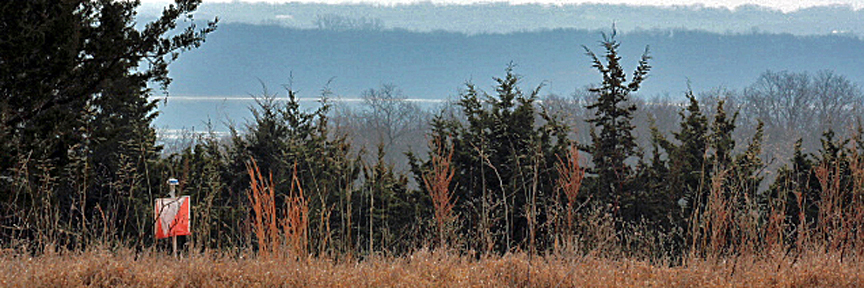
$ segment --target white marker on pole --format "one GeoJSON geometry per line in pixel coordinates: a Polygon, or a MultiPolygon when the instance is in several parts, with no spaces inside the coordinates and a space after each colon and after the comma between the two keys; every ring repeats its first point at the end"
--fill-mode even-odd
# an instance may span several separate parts
{"type": "Polygon", "coordinates": [[[169,186],[169,194],[171,198],[176,198],[176,186],[179,185],[179,181],[177,179],[173,178],[169,178],[168,182],[167,182],[169,186]]]}

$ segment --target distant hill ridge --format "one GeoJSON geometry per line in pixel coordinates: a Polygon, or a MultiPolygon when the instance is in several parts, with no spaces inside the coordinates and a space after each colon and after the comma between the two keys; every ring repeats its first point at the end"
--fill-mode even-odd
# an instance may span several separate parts
{"type": "MultiPolygon", "coordinates": [[[[197,14],[203,17],[219,16],[224,23],[273,24],[295,28],[317,28],[320,17],[333,15],[347,19],[363,19],[377,21],[384,28],[426,32],[438,30],[471,34],[484,33],[504,33],[563,28],[587,29],[591,30],[608,28],[615,21],[622,32],[656,29],[687,29],[729,34],[758,32],[769,33],[789,33],[795,35],[822,35],[834,33],[864,36],[864,25],[860,25],[864,17],[864,9],[857,9],[848,5],[833,5],[813,7],[787,12],[760,6],[746,5],[732,9],[701,6],[637,6],[602,4],[569,4],[561,5],[492,3],[467,5],[424,3],[394,5],[290,3],[279,4],[238,2],[224,3],[213,3],[204,1],[197,14]]],[[[141,10],[142,17],[151,17],[161,11],[160,4],[144,4],[141,10]]]]}
{"type": "MultiPolygon", "coordinates": [[[[581,45],[599,51],[600,30],[560,29],[500,34],[467,34],[455,32],[415,32],[403,30],[328,30],[292,28],[278,25],[260,25],[224,23],[200,49],[186,53],[171,67],[171,75],[175,80],[170,88],[171,94],[188,96],[245,95],[261,92],[261,83],[278,92],[282,84],[290,84],[305,97],[314,97],[331,78],[330,87],[336,94],[351,98],[383,83],[396,84],[408,98],[441,99],[456,95],[468,80],[485,89],[492,86],[492,77],[501,76],[507,64],[513,62],[527,85],[546,84],[543,93],[565,95],[599,80],[581,45]]],[[[858,37],[843,35],[796,36],[789,34],[750,33],[728,34],[672,29],[634,31],[620,35],[624,67],[630,70],[648,44],[654,68],[638,95],[651,96],[666,93],[676,97],[682,95],[689,79],[695,92],[719,87],[741,89],[751,84],[765,70],[810,71],[831,70],[860,84],[864,83],[864,41],[858,37]]]]}

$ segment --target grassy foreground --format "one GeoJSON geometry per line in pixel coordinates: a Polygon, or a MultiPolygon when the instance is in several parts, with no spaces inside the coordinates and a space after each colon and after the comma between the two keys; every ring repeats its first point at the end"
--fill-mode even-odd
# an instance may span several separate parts
{"type": "Polygon", "coordinates": [[[299,260],[265,260],[245,255],[199,254],[176,260],[161,253],[137,253],[122,249],[118,251],[98,250],[51,254],[35,257],[29,257],[9,253],[0,257],[0,286],[7,287],[234,287],[858,287],[864,283],[864,263],[842,259],[838,256],[810,254],[797,257],[786,256],[692,261],[681,266],[655,265],[643,261],[606,259],[595,257],[533,256],[521,253],[478,259],[441,252],[419,251],[403,258],[380,257],[359,261],[336,261],[317,259],[299,260]]]}

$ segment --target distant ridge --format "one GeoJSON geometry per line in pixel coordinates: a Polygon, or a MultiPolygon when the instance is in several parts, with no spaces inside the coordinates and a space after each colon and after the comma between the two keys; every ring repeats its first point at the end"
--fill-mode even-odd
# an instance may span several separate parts
{"type": "MultiPolygon", "coordinates": [[[[223,23],[272,24],[302,29],[316,28],[316,20],[322,16],[333,15],[350,19],[373,19],[382,23],[384,28],[426,32],[437,30],[470,34],[485,33],[504,33],[566,28],[595,30],[608,28],[614,21],[622,32],[655,29],[686,29],[728,34],[757,32],[768,33],[787,33],[795,35],[822,35],[834,33],[864,36],[864,25],[860,25],[864,17],[864,9],[857,9],[851,5],[836,5],[818,6],[785,12],[763,6],[745,5],[732,8],[699,5],[677,6],[637,6],[618,4],[568,4],[560,5],[538,4],[523,4],[513,5],[501,2],[467,5],[445,5],[428,2],[394,5],[354,4],[286,3],[281,4],[234,2],[221,3],[205,2],[196,14],[204,18],[219,16],[223,23]]],[[[141,17],[152,17],[161,11],[161,4],[146,2],[141,10],[141,17]]]]}
{"type": "MultiPolygon", "coordinates": [[[[402,30],[354,30],[338,31],[288,28],[276,25],[228,24],[222,24],[200,49],[182,55],[171,68],[171,76],[175,79],[170,88],[172,94],[189,96],[246,95],[261,93],[263,83],[272,91],[277,91],[286,83],[300,91],[300,97],[316,97],[331,78],[330,90],[343,97],[354,98],[367,89],[390,83],[400,87],[408,98],[441,99],[457,95],[467,80],[485,89],[491,87],[491,77],[499,76],[510,61],[517,65],[515,71],[524,76],[525,84],[533,86],[544,83],[543,93],[569,95],[578,88],[599,82],[581,46],[597,49],[600,30],[562,29],[502,34],[467,34],[452,32],[413,32],[402,30]]],[[[643,30],[619,35],[625,65],[633,65],[648,44],[654,68],[639,94],[646,97],[668,93],[675,97],[681,96],[689,80],[696,92],[719,87],[741,89],[749,85],[765,70],[809,72],[830,69],[860,84],[864,83],[864,42],[860,38],[840,35],[800,36],[762,33],[724,34],[685,30],[643,30]]]]}
{"type": "MultiPolygon", "coordinates": [[[[618,5],[578,5],[562,6],[485,4],[468,6],[423,4],[387,6],[360,5],[207,3],[203,5],[197,20],[220,16],[220,27],[201,48],[184,54],[170,68],[173,79],[169,94],[179,96],[167,101],[157,124],[184,123],[199,126],[208,116],[215,120],[221,119],[223,114],[242,115],[251,101],[224,100],[233,96],[260,95],[263,83],[269,91],[283,94],[282,85],[289,84],[303,99],[315,99],[325,87],[340,99],[357,99],[365,90],[385,84],[395,84],[407,98],[437,101],[454,98],[468,81],[483,89],[492,90],[492,77],[501,76],[508,63],[516,64],[515,72],[523,76],[524,88],[543,84],[542,94],[566,95],[600,81],[584,54],[583,45],[596,50],[601,31],[609,32],[613,21],[619,31],[625,68],[630,69],[648,44],[654,68],[637,96],[647,99],[664,95],[680,100],[689,83],[696,93],[718,88],[741,91],[767,70],[815,73],[820,70],[832,70],[860,85],[864,84],[864,41],[861,36],[863,11],[841,6],[811,8],[789,13],[752,6],[735,9],[692,7],[661,8],[618,5]]],[[[148,15],[145,8],[140,17],[148,15]]]]}

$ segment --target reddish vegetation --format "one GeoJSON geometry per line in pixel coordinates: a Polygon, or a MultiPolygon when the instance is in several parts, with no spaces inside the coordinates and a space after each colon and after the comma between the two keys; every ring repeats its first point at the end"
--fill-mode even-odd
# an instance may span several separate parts
{"type": "Polygon", "coordinates": [[[271,173],[269,179],[263,177],[255,160],[251,159],[251,164],[247,164],[247,170],[250,177],[250,185],[249,198],[253,212],[252,227],[259,246],[259,252],[261,256],[268,259],[272,257],[278,258],[288,255],[296,257],[307,254],[308,238],[308,205],[301,186],[297,177],[296,164],[293,173],[289,192],[285,198],[285,209],[279,212],[276,206],[276,202],[274,184],[271,173]],[[285,237],[280,237],[280,225],[285,237]]]}
{"type": "Polygon", "coordinates": [[[432,167],[423,176],[423,180],[432,201],[434,214],[434,218],[437,229],[438,241],[444,245],[452,236],[449,229],[455,219],[453,214],[454,202],[453,196],[450,188],[455,172],[451,165],[453,154],[453,148],[452,144],[448,145],[445,141],[439,138],[436,138],[430,141],[430,147],[434,148],[431,158],[432,167]]]}
{"type": "Polygon", "coordinates": [[[577,198],[585,175],[585,169],[580,166],[580,160],[579,151],[576,145],[572,145],[569,149],[568,153],[564,159],[559,158],[558,164],[556,167],[559,177],[557,185],[564,193],[567,199],[566,224],[567,232],[572,234],[574,225],[574,219],[576,211],[577,198]]]}

